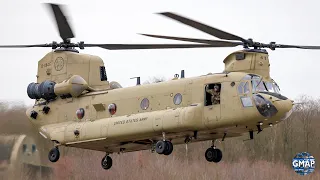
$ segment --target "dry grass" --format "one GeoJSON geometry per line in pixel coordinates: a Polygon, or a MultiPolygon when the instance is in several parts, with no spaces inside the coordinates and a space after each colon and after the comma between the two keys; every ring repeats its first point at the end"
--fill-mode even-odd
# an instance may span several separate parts
{"type": "Polygon", "coordinates": [[[233,162],[229,162],[225,160],[217,164],[206,162],[203,156],[204,150],[202,149],[197,152],[189,153],[187,157],[177,156],[176,153],[171,156],[161,156],[157,154],[151,154],[147,151],[123,154],[121,155],[112,155],[114,164],[111,171],[104,171],[100,166],[100,161],[104,153],[93,153],[88,152],[81,158],[76,156],[68,157],[68,161],[64,157],[56,166],[55,176],[59,179],[122,179],[155,179],[164,180],[169,179],[182,180],[195,179],[199,180],[212,179],[221,179],[225,180],[238,179],[261,179],[284,180],[288,179],[292,180],[299,179],[320,179],[320,172],[315,172],[305,177],[303,177],[295,173],[291,167],[280,162],[270,162],[263,160],[250,161],[245,157],[233,162]],[[72,164],[72,166],[66,165],[68,164],[72,164]]]}
{"type": "Polygon", "coordinates": [[[140,179],[181,179],[185,180],[190,179],[221,179],[225,180],[232,179],[270,179],[274,180],[279,179],[284,180],[288,179],[292,180],[299,179],[320,179],[320,174],[317,166],[315,172],[306,176],[301,176],[295,173],[290,162],[297,152],[307,151],[316,157],[316,162],[320,157],[320,145],[318,140],[320,137],[320,131],[316,131],[320,128],[320,101],[304,97],[298,100],[307,102],[295,110],[291,117],[285,121],[256,135],[254,140],[243,142],[248,137],[242,137],[230,139],[226,139],[223,143],[216,144],[223,152],[223,160],[217,164],[207,162],[204,157],[205,150],[210,146],[210,142],[204,142],[189,144],[187,153],[184,145],[174,146],[174,151],[172,155],[166,156],[156,154],[149,151],[145,151],[121,154],[112,154],[113,164],[112,168],[108,171],[101,169],[100,162],[105,153],[73,148],[61,148],[61,159],[56,163],[53,164],[47,161],[47,154],[51,144],[47,142],[33,130],[25,115],[25,107],[21,106],[19,108],[11,109],[4,103],[0,104],[0,131],[3,133],[16,133],[27,134],[34,137],[39,144],[44,144],[41,150],[43,162],[52,165],[54,169],[52,176],[53,179],[140,179]]]}

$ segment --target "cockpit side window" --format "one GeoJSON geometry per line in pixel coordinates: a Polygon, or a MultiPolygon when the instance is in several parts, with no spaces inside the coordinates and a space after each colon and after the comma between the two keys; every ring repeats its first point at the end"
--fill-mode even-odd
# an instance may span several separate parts
{"type": "Polygon", "coordinates": [[[238,87],[238,94],[239,92],[241,102],[243,107],[253,107],[252,101],[250,96],[244,95],[247,94],[250,92],[249,85],[249,81],[245,81],[247,82],[241,82],[238,87]]]}
{"type": "Polygon", "coordinates": [[[249,84],[247,81],[244,86],[244,93],[247,94],[250,92],[249,87],[248,83],[249,84]]]}
{"type": "Polygon", "coordinates": [[[238,86],[238,93],[241,94],[248,94],[250,91],[249,86],[249,82],[241,82],[238,86]]]}
{"type": "Polygon", "coordinates": [[[238,92],[239,94],[243,94],[244,93],[243,88],[245,83],[243,82],[241,82],[238,87],[238,92]]]}

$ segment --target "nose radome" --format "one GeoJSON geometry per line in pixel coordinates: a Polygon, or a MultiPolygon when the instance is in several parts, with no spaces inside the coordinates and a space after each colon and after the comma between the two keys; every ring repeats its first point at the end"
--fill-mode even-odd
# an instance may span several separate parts
{"type": "Polygon", "coordinates": [[[286,100],[281,100],[272,102],[277,109],[279,111],[277,112],[284,115],[282,117],[288,118],[291,114],[293,106],[293,100],[288,99],[286,100]]]}

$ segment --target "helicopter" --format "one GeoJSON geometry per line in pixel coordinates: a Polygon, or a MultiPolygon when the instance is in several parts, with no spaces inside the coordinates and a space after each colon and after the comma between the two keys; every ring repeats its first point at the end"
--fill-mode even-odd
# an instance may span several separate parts
{"type": "Polygon", "coordinates": [[[153,37],[192,42],[197,44],[98,44],[72,43],[71,39],[74,35],[59,4],[48,4],[54,15],[62,42],[54,42],[46,44],[28,45],[4,45],[0,48],[50,47],[54,49],[38,61],[37,82],[30,83],[27,88],[27,95],[35,101],[34,105],[26,110],[26,115],[31,123],[44,138],[53,142],[53,148],[48,152],[48,157],[51,162],[57,162],[60,157],[59,147],[62,146],[101,151],[106,153],[101,162],[102,169],[109,170],[113,163],[110,154],[115,153],[122,153],[146,150],[167,156],[173,152],[174,145],[211,140],[212,144],[204,153],[205,159],[209,162],[219,163],[222,159],[222,151],[216,147],[215,140],[236,137],[249,133],[249,137],[253,140],[254,132],[260,133],[264,129],[282,122],[291,115],[294,101],[288,98],[282,94],[278,85],[270,76],[270,63],[268,53],[264,48],[272,49],[284,48],[320,49],[318,46],[279,45],[274,42],[267,44],[256,42],[251,39],[248,40],[170,12],[158,13],[224,40],[212,40],[187,38],[146,34],[141,35],[153,37]],[[242,50],[230,53],[224,60],[225,70],[222,72],[186,78],[184,70],[181,71],[181,77],[177,74],[172,80],[149,84],[140,84],[140,77],[137,77],[137,86],[123,87],[116,81],[109,82],[103,60],[99,56],[79,53],[75,48],[98,47],[110,50],[183,48],[235,47],[240,45],[244,46],[242,50]]]}

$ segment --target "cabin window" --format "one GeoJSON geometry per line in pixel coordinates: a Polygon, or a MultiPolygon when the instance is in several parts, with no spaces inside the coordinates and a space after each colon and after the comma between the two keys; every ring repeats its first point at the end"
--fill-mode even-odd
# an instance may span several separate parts
{"type": "Polygon", "coordinates": [[[107,81],[107,76],[105,68],[105,66],[100,66],[100,77],[101,81],[107,81]]]}
{"type": "Polygon", "coordinates": [[[142,110],[146,110],[149,106],[149,100],[146,98],[144,98],[141,102],[140,106],[142,110]]]}
{"type": "Polygon", "coordinates": [[[76,111],[76,115],[79,120],[83,118],[85,114],[85,110],[82,108],[80,108],[76,111]]]}
{"type": "Polygon", "coordinates": [[[252,101],[250,97],[240,97],[243,107],[252,107],[253,106],[252,101]]]}
{"type": "Polygon", "coordinates": [[[182,95],[179,93],[178,93],[174,96],[173,101],[175,105],[179,105],[182,101],[182,95]]]}
{"type": "Polygon", "coordinates": [[[220,104],[220,100],[221,84],[219,83],[215,83],[213,84],[209,84],[205,86],[205,95],[206,93],[205,97],[206,99],[205,106],[215,105],[220,104]]]}
{"type": "Polygon", "coordinates": [[[34,144],[32,144],[32,152],[33,154],[36,150],[36,145],[34,144]]]}
{"type": "Polygon", "coordinates": [[[24,154],[27,150],[27,145],[25,144],[23,144],[22,149],[22,150],[24,154]]]}
{"type": "Polygon", "coordinates": [[[116,113],[117,108],[116,104],[112,103],[113,104],[109,104],[108,109],[110,114],[113,115],[116,113]]]}

